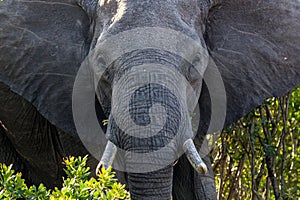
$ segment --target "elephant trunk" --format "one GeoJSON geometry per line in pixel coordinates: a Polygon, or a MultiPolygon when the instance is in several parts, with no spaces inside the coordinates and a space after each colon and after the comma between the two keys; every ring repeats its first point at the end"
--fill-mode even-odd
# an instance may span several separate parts
{"type": "Polygon", "coordinates": [[[128,181],[131,198],[131,199],[135,200],[144,199],[156,199],[169,200],[171,199],[172,191],[172,183],[173,169],[172,165],[170,165],[162,169],[153,172],[143,173],[129,173],[128,176],[128,181]]]}
{"type": "Polygon", "coordinates": [[[206,171],[199,155],[195,154],[195,149],[191,142],[182,143],[193,137],[190,122],[187,106],[186,93],[187,84],[186,77],[182,75],[180,67],[183,62],[172,55],[158,50],[149,49],[129,53],[116,62],[112,68],[116,69],[113,79],[112,96],[112,102],[107,135],[112,143],[109,142],[100,164],[109,165],[114,158],[116,150],[123,155],[123,170],[128,172],[128,184],[132,199],[171,199],[172,190],[173,162],[185,151],[193,166],[202,172],[206,171]]]}
{"type": "MultiPolygon", "coordinates": [[[[122,83],[123,88],[128,84],[134,87],[128,101],[125,105],[128,106],[128,110],[129,120],[119,116],[115,112],[122,113],[121,106],[113,112],[113,116],[117,125],[121,127],[121,135],[118,135],[120,147],[126,152],[124,157],[128,174],[128,184],[132,199],[171,199],[172,190],[173,163],[171,158],[176,158],[176,147],[171,143],[178,133],[181,116],[180,104],[179,97],[172,92],[170,88],[155,80],[159,73],[152,68],[147,75],[142,72],[145,69],[135,69],[139,72],[137,76],[143,76],[136,87],[132,85],[135,81],[122,83]],[[149,76],[148,81],[146,76],[149,76]]],[[[116,90],[116,95],[118,99],[126,100],[126,96],[122,96],[120,91],[116,90]]]]}

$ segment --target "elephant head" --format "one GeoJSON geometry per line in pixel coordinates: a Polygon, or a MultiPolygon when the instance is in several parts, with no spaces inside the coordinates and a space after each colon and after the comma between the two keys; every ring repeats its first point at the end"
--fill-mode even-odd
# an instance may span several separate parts
{"type": "Polygon", "coordinates": [[[281,95],[300,84],[299,54],[300,50],[300,6],[297,0],[284,1],[232,0],[147,0],[143,1],[125,0],[43,0],[39,1],[27,0],[4,0],[0,5],[0,64],[0,81],[35,107],[42,116],[65,133],[75,136],[79,135],[88,150],[99,158],[99,152],[104,152],[100,164],[105,166],[113,164],[115,168],[128,172],[126,180],[130,190],[132,199],[171,199],[173,186],[173,198],[215,198],[214,191],[205,191],[205,185],[199,186],[200,173],[204,173],[208,170],[199,155],[201,139],[206,133],[218,130],[230,124],[262,103],[265,98],[281,95]],[[99,119],[109,118],[109,122],[105,136],[99,135],[99,119]],[[199,112],[197,124],[198,131],[194,133],[189,115],[195,110],[199,112]],[[173,162],[178,159],[180,168],[174,171],[173,162]],[[188,163],[179,158],[184,152],[187,157],[188,163]],[[186,177],[183,184],[178,181],[178,177],[186,177]],[[105,137],[109,139],[107,147],[105,137]],[[103,149],[98,148],[101,142],[103,149]]]}

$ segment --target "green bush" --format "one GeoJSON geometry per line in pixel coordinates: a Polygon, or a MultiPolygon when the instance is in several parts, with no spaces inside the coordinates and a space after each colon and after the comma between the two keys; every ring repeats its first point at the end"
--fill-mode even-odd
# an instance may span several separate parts
{"type": "Polygon", "coordinates": [[[61,189],[57,188],[53,190],[48,190],[42,183],[38,186],[34,186],[27,187],[21,173],[15,173],[12,169],[12,165],[8,166],[4,164],[0,164],[0,199],[26,199],[31,200],[35,199],[42,200],[52,200],[56,199],[61,200],[73,200],[77,199],[88,200],[96,199],[109,200],[130,199],[129,194],[125,189],[125,185],[118,183],[114,173],[111,168],[107,169],[102,168],[100,173],[97,175],[97,179],[93,178],[89,178],[90,168],[86,167],[87,157],[81,158],[68,157],[64,160],[66,177],[63,177],[63,184],[61,189]]]}

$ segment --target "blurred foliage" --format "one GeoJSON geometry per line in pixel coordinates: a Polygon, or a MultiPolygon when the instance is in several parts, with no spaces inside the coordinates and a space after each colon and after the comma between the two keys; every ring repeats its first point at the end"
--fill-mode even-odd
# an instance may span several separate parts
{"type": "Polygon", "coordinates": [[[129,194],[125,189],[125,185],[118,183],[114,173],[111,168],[106,170],[102,168],[100,173],[97,175],[97,179],[93,178],[89,178],[90,173],[89,171],[89,167],[86,167],[87,157],[81,158],[70,157],[64,160],[66,166],[65,170],[67,177],[63,179],[63,183],[62,188],[56,188],[52,190],[47,189],[42,183],[38,186],[27,186],[21,176],[21,173],[15,173],[12,169],[12,165],[8,166],[0,163],[0,199],[4,199],[11,200],[15,199],[38,200],[73,200],[77,199],[88,200],[96,199],[109,200],[130,199],[129,194]]]}
{"type": "Polygon", "coordinates": [[[213,152],[214,162],[213,168],[215,173],[219,199],[300,199],[300,102],[300,86],[290,93],[282,97],[268,99],[259,107],[222,132],[220,137],[213,152]]]}

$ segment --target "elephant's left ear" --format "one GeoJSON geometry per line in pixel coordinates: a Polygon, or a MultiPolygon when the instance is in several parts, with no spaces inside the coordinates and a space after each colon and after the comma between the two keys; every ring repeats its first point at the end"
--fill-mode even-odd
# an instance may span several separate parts
{"type": "Polygon", "coordinates": [[[80,0],[41,0],[37,1],[29,0],[3,0],[0,4],[0,82],[9,86],[11,90],[24,98],[35,106],[39,112],[53,124],[65,131],[71,133],[76,131],[73,122],[71,106],[72,91],[75,77],[80,66],[89,51],[90,39],[90,20],[87,14],[81,6],[77,4],[80,0]]]}
{"type": "Polygon", "coordinates": [[[263,1],[257,0],[226,0],[210,9],[206,30],[205,38],[211,57],[217,65],[223,79],[227,96],[227,115],[226,120],[227,124],[231,123],[254,108],[262,103],[265,98],[282,95],[296,86],[300,84],[300,4],[299,0],[267,0],[263,1]]]}

